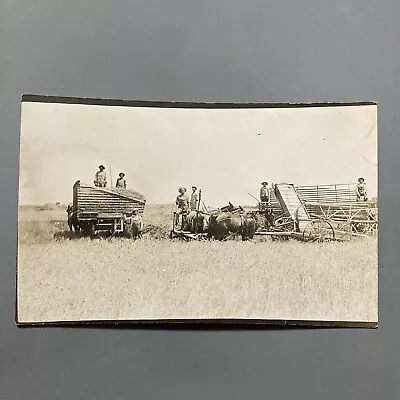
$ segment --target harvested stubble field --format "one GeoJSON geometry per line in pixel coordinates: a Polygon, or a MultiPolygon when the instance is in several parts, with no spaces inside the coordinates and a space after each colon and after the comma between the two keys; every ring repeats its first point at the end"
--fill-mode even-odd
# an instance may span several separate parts
{"type": "Polygon", "coordinates": [[[345,320],[354,321],[377,320],[377,238],[365,238],[345,243],[303,243],[295,240],[279,241],[258,238],[250,242],[233,241],[221,242],[212,241],[186,242],[167,239],[170,226],[170,206],[147,206],[144,217],[147,228],[143,239],[135,241],[121,238],[99,239],[76,238],[67,231],[65,209],[53,210],[43,216],[44,211],[20,210],[18,272],[18,314],[20,322],[132,319],[258,318],[263,319],[345,320]]]}

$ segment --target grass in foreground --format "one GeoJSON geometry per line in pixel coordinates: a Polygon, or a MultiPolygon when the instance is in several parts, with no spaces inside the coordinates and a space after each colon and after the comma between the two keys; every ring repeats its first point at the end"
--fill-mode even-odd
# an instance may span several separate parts
{"type": "Polygon", "coordinates": [[[20,319],[33,321],[60,320],[184,318],[261,318],[280,319],[365,320],[377,318],[377,240],[358,240],[347,243],[305,243],[293,241],[279,242],[190,242],[144,239],[136,242],[122,239],[109,240],[94,240],[83,239],[78,241],[65,241],[57,243],[19,246],[18,298],[20,319]]]}
{"type": "Polygon", "coordinates": [[[43,321],[121,319],[186,318],[267,318],[272,319],[377,320],[377,238],[364,238],[345,243],[304,243],[293,240],[274,242],[267,238],[258,238],[250,242],[233,241],[223,242],[185,242],[167,239],[171,224],[171,206],[147,206],[144,216],[146,229],[143,239],[138,241],[120,238],[110,240],[79,238],[69,232],[64,210],[50,210],[24,209],[19,218],[18,295],[19,315],[21,321],[43,321]]]}

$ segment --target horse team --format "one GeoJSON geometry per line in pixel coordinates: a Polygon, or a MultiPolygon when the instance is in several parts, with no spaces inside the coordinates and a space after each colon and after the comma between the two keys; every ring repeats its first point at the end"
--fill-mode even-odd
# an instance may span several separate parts
{"type": "Polygon", "coordinates": [[[223,208],[208,215],[200,212],[192,211],[189,213],[183,226],[183,230],[196,234],[199,233],[206,233],[208,239],[225,240],[232,237],[240,236],[243,241],[249,240],[254,237],[257,227],[257,221],[254,212],[245,212],[241,207],[235,208],[231,205],[223,208]]]}

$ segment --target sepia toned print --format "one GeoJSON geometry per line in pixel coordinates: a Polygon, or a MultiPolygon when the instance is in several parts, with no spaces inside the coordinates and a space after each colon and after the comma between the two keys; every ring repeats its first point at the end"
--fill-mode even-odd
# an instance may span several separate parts
{"type": "Polygon", "coordinates": [[[17,323],[22,324],[113,322],[231,322],[357,326],[376,327],[378,320],[378,228],[377,107],[375,103],[339,104],[258,105],[137,102],[67,99],[26,96],[22,101],[21,128],[18,255],[17,278],[17,323]]]}

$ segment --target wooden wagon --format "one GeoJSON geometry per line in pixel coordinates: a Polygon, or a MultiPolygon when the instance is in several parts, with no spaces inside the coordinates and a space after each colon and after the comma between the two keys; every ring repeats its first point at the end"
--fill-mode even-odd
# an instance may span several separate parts
{"type": "Polygon", "coordinates": [[[119,188],[106,187],[102,188],[82,183],[78,180],[73,186],[73,203],[71,216],[74,220],[78,229],[83,232],[83,234],[92,236],[100,232],[108,232],[113,235],[119,233],[129,235],[129,228],[133,214],[135,210],[140,214],[143,213],[146,202],[145,196],[135,191],[119,188]]]}

